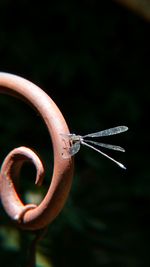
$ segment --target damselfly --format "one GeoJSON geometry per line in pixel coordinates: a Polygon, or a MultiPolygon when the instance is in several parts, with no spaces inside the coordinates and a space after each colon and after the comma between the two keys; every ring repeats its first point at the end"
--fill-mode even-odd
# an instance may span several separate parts
{"type": "Polygon", "coordinates": [[[74,134],[61,134],[62,138],[67,141],[69,141],[66,143],[65,141],[64,153],[63,151],[62,156],[65,158],[69,158],[69,157],[74,155],[75,154],[80,150],[80,146],[83,145],[93,149],[114,162],[122,168],[125,169],[127,168],[121,163],[117,161],[99,149],[93,146],[94,145],[100,147],[114,150],[122,152],[125,152],[124,148],[123,148],[119,146],[108,144],[97,142],[87,139],[90,138],[94,138],[108,136],[118,134],[124,132],[128,130],[128,127],[126,126],[118,126],[113,128],[112,128],[101,131],[94,133],[88,134],[83,136],[74,134]]]}

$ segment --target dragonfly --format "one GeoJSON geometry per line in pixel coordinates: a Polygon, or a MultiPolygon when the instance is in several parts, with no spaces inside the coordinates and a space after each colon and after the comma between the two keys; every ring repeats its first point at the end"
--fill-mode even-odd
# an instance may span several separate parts
{"type": "Polygon", "coordinates": [[[64,150],[66,151],[63,153],[62,154],[63,158],[68,158],[71,156],[75,155],[80,149],[81,145],[83,145],[88,147],[96,151],[109,159],[115,163],[120,167],[124,169],[126,169],[126,167],[121,163],[117,161],[116,160],[100,150],[98,147],[105,148],[117,151],[124,152],[125,152],[125,149],[119,146],[103,143],[91,140],[88,139],[91,139],[101,137],[114,135],[122,133],[128,130],[128,127],[126,126],[119,126],[115,127],[104,130],[97,132],[84,135],[83,136],[74,134],[61,134],[61,135],[63,139],[68,141],[70,145],[66,145],[64,150]]]}

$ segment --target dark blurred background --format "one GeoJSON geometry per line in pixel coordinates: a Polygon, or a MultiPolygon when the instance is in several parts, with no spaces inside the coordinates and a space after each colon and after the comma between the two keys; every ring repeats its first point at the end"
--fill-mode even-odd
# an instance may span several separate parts
{"type": "MultiPolygon", "coordinates": [[[[113,152],[109,154],[127,166],[127,171],[122,170],[110,161],[97,153],[87,148],[82,148],[75,158],[75,170],[73,184],[69,198],[63,210],[56,220],[50,225],[47,235],[39,245],[37,255],[37,266],[70,267],[81,266],[92,267],[105,266],[125,267],[150,266],[150,247],[149,243],[150,235],[150,181],[149,158],[149,125],[148,121],[150,96],[149,87],[149,58],[150,41],[149,37],[150,5],[149,1],[144,1],[140,8],[136,9],[127,1],[82,1],[78,3],[74,1],[46,1],[45,2],[0,0],[0,71],[19,75],[33,82],[42,88],[55,102],[62,112],[69,126],[71,133],[84,134],[120,125],[126,125],[130,128],[128,132],[119,136],[104,138],[103,141],[123,146],[126,150],[125,154],[113,152]],[[128,8],[118,2],[128,2],[128,8]],[[145,14],[142,8],[145,2],[145,14]]],[[[26,104],[10,96],[0,95],[0,164],[11,149],[23,145],[36,149],[46,165],[46,176],[43,186],[37,190],[34,184],[35,171],[32,166],[27,166],[22,170],[21,187],[24,201],[28,202],[33,201],[38,203],[44,195],[49,185],[53,166],[53,158],[50,139],[46,128],[39,116],[26,104]]],[[[25,266],[27,248],[31,242],[31,233],[18,231],[12,224],[1,206],[0,217],[0,266],[25,266]]],[[[129,1],[133,4],[137,1],[129,1]]]]}

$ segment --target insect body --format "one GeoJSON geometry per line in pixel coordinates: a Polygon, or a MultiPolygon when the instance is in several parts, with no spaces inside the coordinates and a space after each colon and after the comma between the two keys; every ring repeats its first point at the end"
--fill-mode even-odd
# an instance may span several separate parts
{"type": "Polygon", "coordinates": [[[102,143],[87,139],[90,138],[95,138],[100,137],[113,135],[118,134],[124,132],[128,130],[128,127],[126,126],[118,126],[113,128],[112,128],[101,131],[94,133],[88,134],[83,136],[74,134],[61,134],[64,140],[68,139],[69,143],[69,144],[68,148],[66,145],[65,149],[65,153],[63,153],[63,157],[66,158],[67,158],[74,155],[75,154],[80,150],[80,146],[83,145],[84,145],[91,148],[104,156],[108,158],[114,162],[122,168],[125,169],[127,168],[121,163],[117,161],[103,152],[99,149],[94,146],[102,147],[118,151],[123,152],[125,152],[124,148],[123,148],[119,146],[102,143]]]}

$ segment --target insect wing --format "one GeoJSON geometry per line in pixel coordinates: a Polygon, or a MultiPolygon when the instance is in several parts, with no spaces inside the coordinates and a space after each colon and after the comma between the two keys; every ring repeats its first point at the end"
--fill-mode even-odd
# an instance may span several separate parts
{"type": "Polygon", "coordinates": [[[69,148],[69,152],[70,156],[72,156],[76,154],[80,149],[80,142],[78,141],[75,143],[69,148]]]}
{"type": "Polygon", "coordinates": [[[118,134],[124,132],[128,130],[128,127],[126,126],[118,126],[116,127],[115,127],[101,131],[94,133],[88,134],[83,136],[83,138],[88,137],[100,137],[113,135],[118,134]]]}
{"type": "Polygon", "coordinates": [[[80,140],[79,137],[78,137],[74,134],[59,134],[62,136],[64,143],[62,154],[62,157],[67,159],[68,158],[71,156],[72,156],[77,153],[80,149],[80,141],[78,141],[76,141],[77,138],[77,140],[79,139],[80,140]],[[72,143],[75,139],[75,142],[74,144],[72,143]]]}
{"type": "Polygon", "coordinates": [[[89,143],[93,144],[97,146],[103,147],[108,149],[117,150],[115,151],[125,152],[125,149],[119,146],[108,144],[97,142],[89,140],[84,140],[88,143],[89,143]]]}
{"type": "Polygon", "coordinates": [[[115,163],[120,167],[124,169],[126,169],[126,167],[121,163],[117,161],[105,153],[101,151],[101,150],[94,147],[95,146],[89,145],[88,142],[87,144],[85,140],[85,143],[83,140],[82,144],[93,149],[94,150],[106,157],[115,163]]]}

